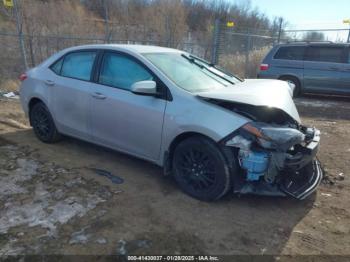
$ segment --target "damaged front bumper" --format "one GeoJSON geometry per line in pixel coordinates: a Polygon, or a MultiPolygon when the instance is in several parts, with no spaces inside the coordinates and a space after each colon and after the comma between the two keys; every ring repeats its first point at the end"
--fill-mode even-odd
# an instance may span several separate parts
{"type": "Polygon", "coordinates": [[[316,156],[319,147],[320,139],[320,132],[318,129],[302,127],[298,129],[287,127],[273,127],[258,123],[254,123],[243,127],[230,138],[224,142],[226,146],[232,146],[238,149],[238,159],[241,172],[236,180],[233,192],[243,194],[253,194],[277,196],[291,196],[300,200],[304,199],[315,191],[323,178],[322,170],[316,156]]]}
{"type": "Polygon", "coordinates": [[[286,174],[284,179],[280,185],[280,189],[286,194],[301,200],[304,199],[313,193],[317,188],[321,181],[323,177],[322,168],[321,170],[320,164],[318,160],[312,160],[310,163],[301,169],[292,173],[286,174]]]}
{"type": "Polygon", "coordinates": [[[286,173],[280,185],[281,190],[287,194],[292,196],[298,199],[304,199],[315,191],[320,183],[323,177],[323,173],[319,161],[315,158],[318,151],[320,139],[320,134],[319,130],[314,130],[314,135],[311,140],[305,146],[297,145],[297,149],[294,149],[298,152],[293,155],[289,155],[285,162],[285,167],[286,173]]]}

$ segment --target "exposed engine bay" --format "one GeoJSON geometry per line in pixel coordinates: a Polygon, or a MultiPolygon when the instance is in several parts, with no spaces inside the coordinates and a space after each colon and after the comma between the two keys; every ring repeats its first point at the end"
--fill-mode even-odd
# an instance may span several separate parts
{"type": "Polygon", "coordinates": [[[251,119],[252,121],[244,125],[222,141],[226,146],[237,149],[237,157],[241,171],[241,175],[234,187],[234,192],[244,194],[251,193],[255,194],[284,196],[289,195],[299,199],[303,199],[309,195],[316,189],[322,178],[322,172],[319,163],[315,157],[318,149],[320,138],[320,131],[314,128],[306,127],[302,125],[281,109],[264,106],[256,106],[219,100],[211,100],[210,102],[236,113],[251,119]]]}

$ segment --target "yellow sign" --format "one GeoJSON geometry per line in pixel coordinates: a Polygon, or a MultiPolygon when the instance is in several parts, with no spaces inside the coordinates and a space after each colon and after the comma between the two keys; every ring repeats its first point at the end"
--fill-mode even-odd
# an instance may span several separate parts
{"type": "Polygon", "coordinates": [[[343,22],[345,24],[350,24],[350,19],[344,19],[343,22]]]}
{"type": "Polygon", "coordinates": [[[227,25],[226,23],[227,27],[234,27],[235,23],[234,25],[234,22],[230,21],[228,23],[227,21],[227,25]]]}
{"type": "Polygon", "coordinates": [[[13,0],[3,0],[4,6],[9,7],[13,7],[14,3],[13,4],[13,0]]]}

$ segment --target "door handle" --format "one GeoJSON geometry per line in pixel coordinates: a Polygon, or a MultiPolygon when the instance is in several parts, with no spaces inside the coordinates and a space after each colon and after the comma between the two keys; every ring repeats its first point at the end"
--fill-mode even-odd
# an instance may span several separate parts
{"type": "Polygon", "coordinates": [[[100,100],[106,99],[106,96],[98,92],[96,92],[92,94],[92,98],[93,97],[97,99],[102,99],[100,100]]]}
{"type": "Polygon", "coordinates": [[[52,80],[45,80],[45,84],[51,86],[55,85],[55,82],[52,80]]]}

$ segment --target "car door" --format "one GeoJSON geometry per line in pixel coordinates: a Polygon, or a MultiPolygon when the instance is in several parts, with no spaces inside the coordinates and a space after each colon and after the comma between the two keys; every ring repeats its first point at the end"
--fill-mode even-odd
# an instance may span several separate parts
{"type": "Polygon", "coordinates": [[[341,73],[341,88],[339,91],[340,94],[345,94],[349,95],[350,93],[350,48],[347,48],[345,58],[345,62],[343,65],[343,69],[341,73]]]}
{"type": "Polygon", "coordinates": [[[53,112],[57,127],[60,132],[77,137],[85,139],[89,139],[90,134],[89,125],[90,95],[91,97],[90,82],[92,74],[92,70],[97,52],[94,50],[82,50],[68,53],[54,64],[50,68],[57,75],[46,83],[52,87],[54,111],[53,112]]]}
{"type": "MultiPolygon", "coordinates": [[[[275,71],[278,76],[289,75],[295,76],[301,79],[303,74],[304,63],[303,59],[306,47],[303,45],[294,45],[296,46],[291,45],[291,46],[281,46],[273,57],[273,59],[270,63],[273,71],[275,71]]],[[[266,63],[269,64],[269,62],[266,63]]]]}
{"type": "Polygon", "coordinates": [[[137,59],[129,55],[118,52],[106,51],[102,56],[100,62],[99,74],[93,87],[91,101],[91,124],[93,139],[99,143],[120,150],[145,158],[152,160],[158,160],[160,150],[163,124],[163,120],[166,104],[166,100],[152,96],[147,96],[135,94],[130,91],[132,84],[139,81],[150,80],[158,81],[153,73],[137,59]]]}
{"type": "Polygon", "coordinates": [[[341,89],[341,73],[343,69],[344,55],[344,47],[340,46],[312,45],[307,48],[304,64],[304,88],[305,92],[309,91],[316,92],[328,93],[337,92],[337,90],[341,89]]]}

